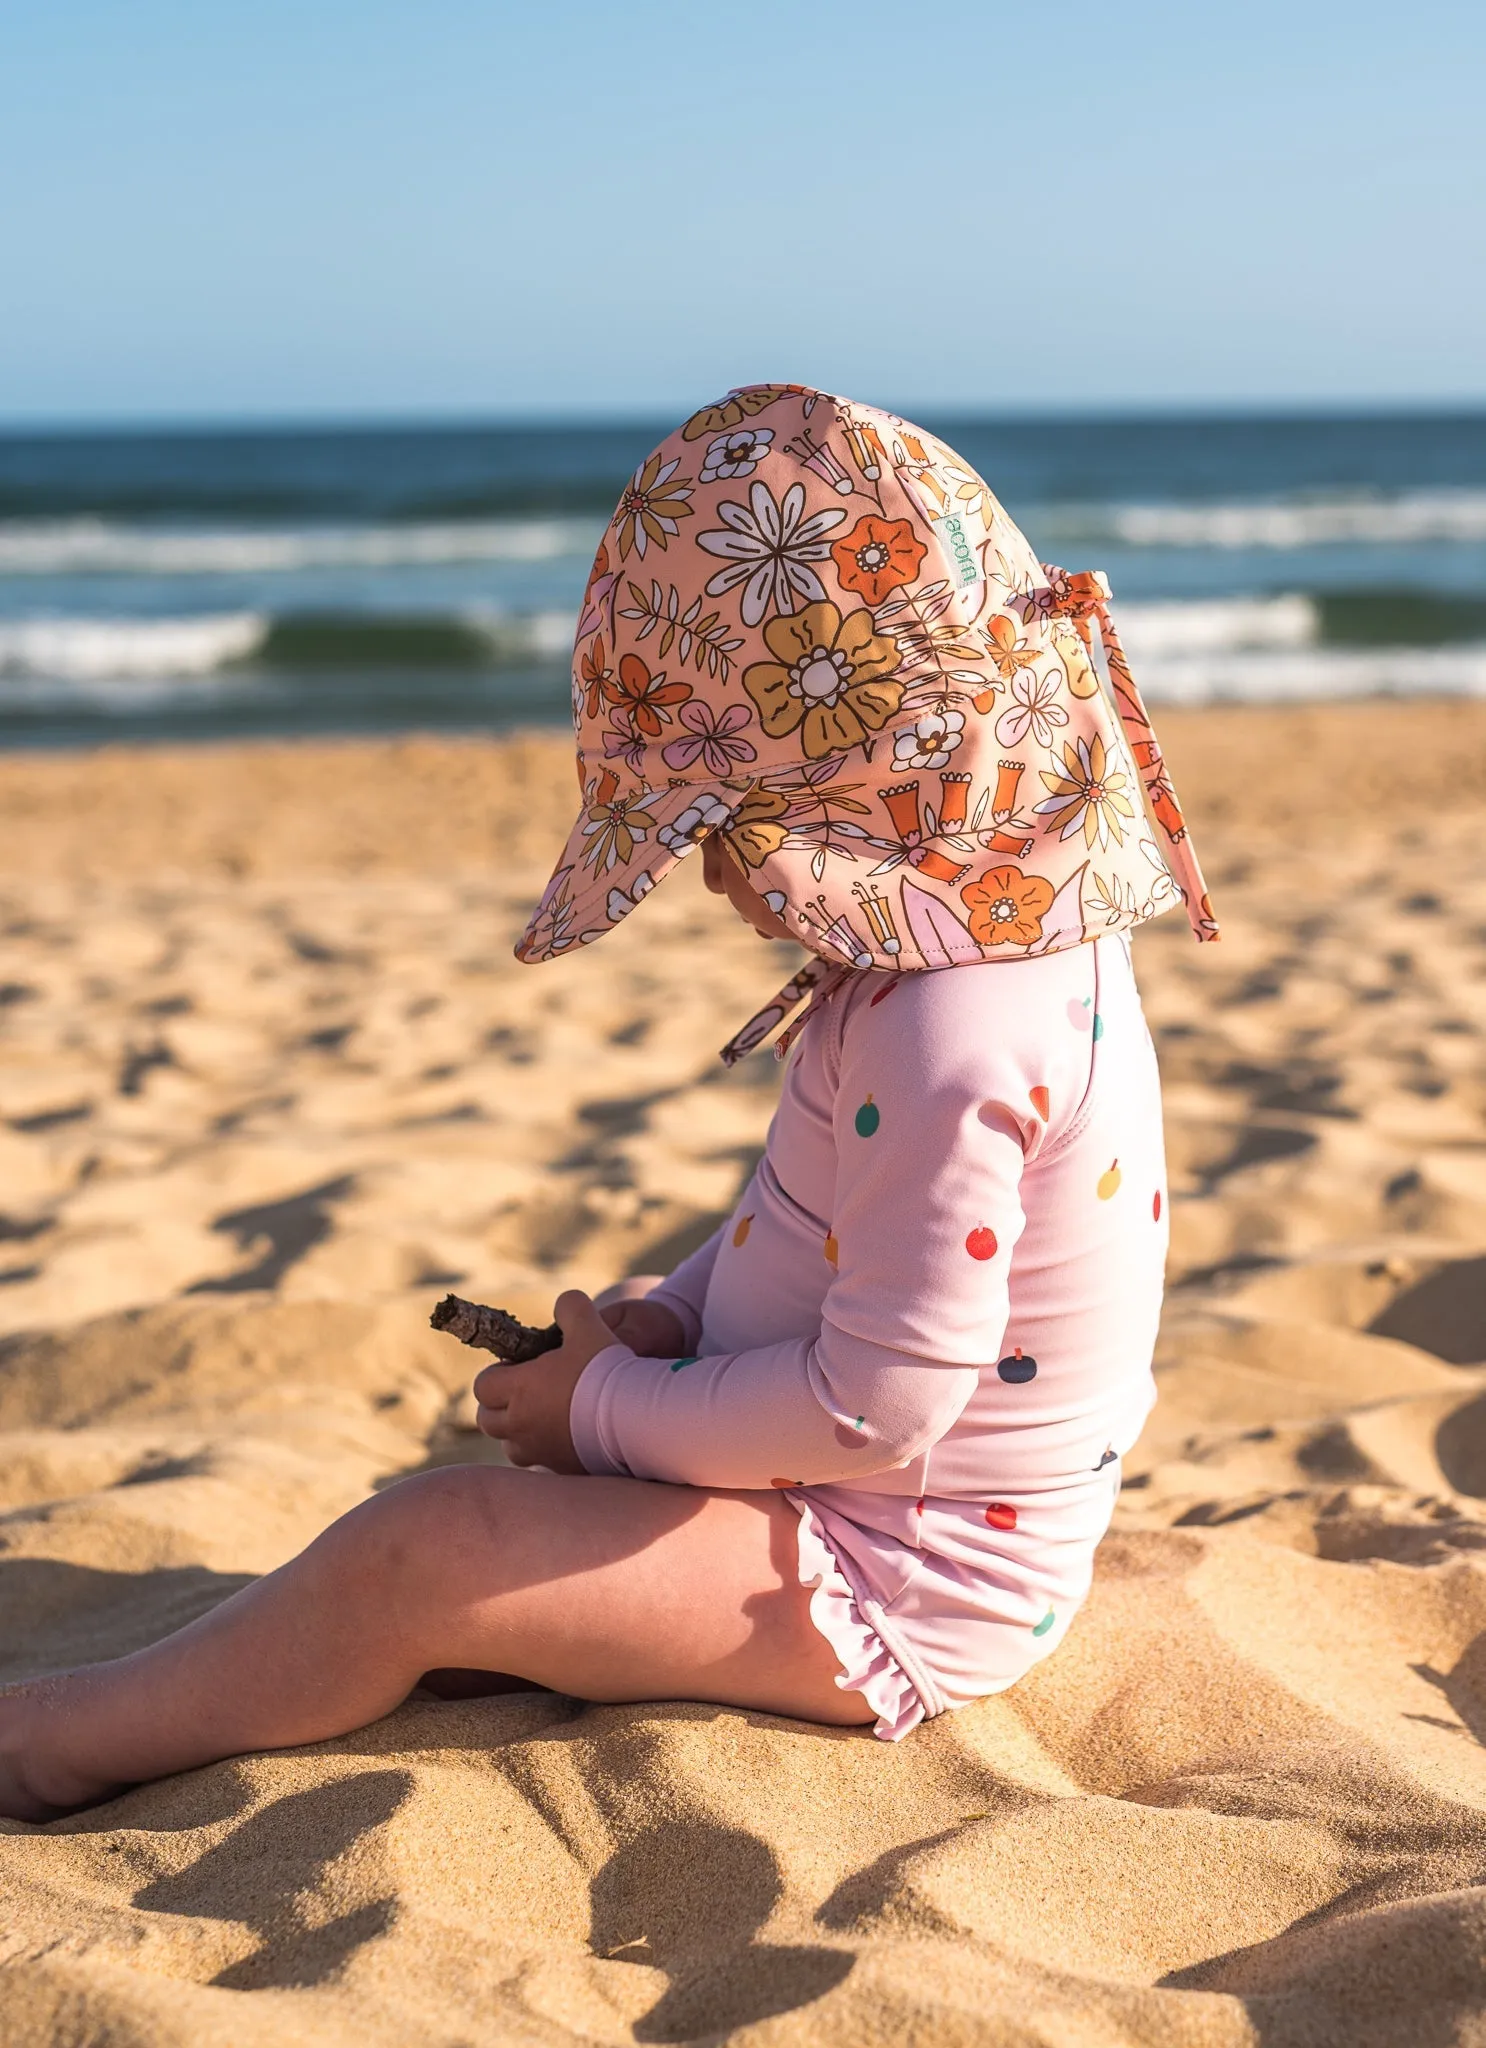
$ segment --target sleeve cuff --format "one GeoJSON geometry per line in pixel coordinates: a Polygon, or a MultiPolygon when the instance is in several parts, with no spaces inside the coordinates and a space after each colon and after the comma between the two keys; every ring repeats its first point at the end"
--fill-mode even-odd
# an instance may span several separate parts
{"type": "Polygon", "coordinates": [[[600,1421],[600,1413],[609,1380],[624,1365],[635,1362],[636,1354],[627,1346],[616,1343],[595,1354],[585,1367],[574,1389],[570,1406],[570,1430],[575,1452],[587,1473],[596,1476],[632,1476],[625,1465],[605,1447],[600,1421]]]}

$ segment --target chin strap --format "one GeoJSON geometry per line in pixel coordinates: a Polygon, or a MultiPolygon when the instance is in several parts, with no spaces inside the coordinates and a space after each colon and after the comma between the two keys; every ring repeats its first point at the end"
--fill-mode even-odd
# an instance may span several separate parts
{"type": "MultiPolygon", "coordinates": [[[[1071,621],[1093,658],[1091,622],[1097,622],[1115,705],[1141,781],[1146,810],[1165,843],[1164,857],[1183,900],[1194,936],[1201,942],[1215,941],[1221,936],[1205,881],[1157,739],[1110,614],[1110,586],[1103,571],[1071,573],[1053,565],[1042,564],[1046,583],[1008,601],[1027,623],[1061,616],[1071,621]]],[[[808,1021],[856,968],[817,957],[807,962],[721,1049],[720,1058],[729,1068],[753,1051],[809,996],[809,1007],[775,1040],[775,1057],[782,1060],[808,1021]]]]}
{"type": "Polygon", "coordinates": [[[719,1057],[730,1068],[759,1046],[807,996],[813,998],[805,1012],[777,1039],[773,1049],[776,1058],[783,1060],[808,1019],[833,995],[844,979],[854,971],[851,967],[817,957],[810,960],[721,1049],[719,1057]]]}

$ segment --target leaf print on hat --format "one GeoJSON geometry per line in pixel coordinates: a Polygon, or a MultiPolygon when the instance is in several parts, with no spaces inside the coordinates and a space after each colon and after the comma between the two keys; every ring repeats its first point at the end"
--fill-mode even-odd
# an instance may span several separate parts
{"type": "Polygon", "coordinates": [[[905,878],[901,887],[901,902],[909,941],[927,967],[952,966],[958,960],[980,959],[982,955],[968,928],[940,898],[905,878]]]}
{"type": "Polygon", "coordinates": [[[1042,935],[1042,918],[1054,901],[1054,886],[1043,877],[1026,874],[1010,865],[990,868],[977,880],[963,886],[959,893],[970,912],[969,931],[979,943],[992,946],[1008,943],[1030,946],[1042,935]]]}
{"type": "Polygon", "coordinates": [[[912,522],[906,519],[891,521],[870,513],[859,520],[850,533],[831,544],[830,553],[841,587],[865,598],[872,607],[881,603],[893,590],[914,580],[928,551],[925,543],[916,537],[912,522]]]}
{"type": "Polygon", "coordinates": [[[657,451],[634,473],[622,494],[612,523],[622,559],[627,559],[632,552],[643,558],[651,541],[664,550],[679,531],[679,520],[693,516],[693,508],[687,501],[692,494],[693,478],[675,475],[680,465],[679,456],[665,463],[657,451]]]}
{"type": "Polygon", "coordinates": [[[745,478],[751,474],[768,452],[774,437],[772,428],[744,427],[716,435],[708,445],[700,477],[702,483],[745,478]]]}
{"type": "Polygon", "coordinates": [[[807,518],[804,514],[807,500],[803,484],[792,484],[777,504],[765,483],[758,481],[751,486],[748,505],[725,499],[715,508],[725,527],[697,533],[697,544],[708,553],[725,558],[729,565],[712,576],[704,588],[709,596],[723,595],[742,583],[741,616],[746,626],[759,626],[771,607],[782,616],[792,615],[804,605],[825,601],[826,591],[811,564],[826,559],[829,551],[824,536],[847,518],[843,508],[826,507],[807,518]]]}
{"type": "Polygon", "coordinates": [[[701,699],[683,704],[677,714],[678,723],[689,730],[662,748],[662,759],[673,769],[684,770],[700,759],[707,771],[721,779],[733,773],[737,765],[756,759],[756,747],[738,735],[752,720],[752,712],[745,704],[734,702],[719,714],[701,699]]]}
{"type": "Polygon", "coordinates": [[[673,583],[664,595],[660,583],[652,579],[649,598],[633,580],[626,585],[632,604],[619,610],[619,618],[645,621],[634,637],[642,642],[658,629],[662,629],[656,653],[664,661],[675,643],[681,663],[691,660],[699,673],[705,665],[708,674],[727,680],[732,670],[731,654],[744,644],[740,636],[730,636],[716,609],[702,616],[700,595],[683,611],[679,591],[673,583]]]}
{"type": "Polygon", "coordinates": [[[1068,713],[1057,701],[1058,687],[1056,679],[1049,674],[1037,675],[1030,673],[1017,674],[1011,682],[1010,693],[1014,703],[998,717],[995,729],[997,739],[1003,746],[1014,747],[1020,744],[1029,730],[1039,746],[1050,749],[1053,744],[1054,729],[1068,724],[1068,713]]]}
{"type": "Polygon", "coordinates": [[[755,664],[743,672],[744,687],[757,705],[762,726],[772,739],[799,731],[803,751],[811,760],[854,747],[881,729],[902,701],[902,684],[889,678],[900,660],[895,642],[876,633],[871,613],[864,607],[844,616],[828,601],[808,605],[799,615],[770,621],[763,636],[776,661],[755,664]]]}
{"type": "Polygon", "coordinates": [[[1133,819],[1137,813],[1126,792],[1130,778],[1109,766],[1103,738],[1097,733],[1062,745],[1063,773],[1057,774],[1041,771],[1041,779],[1053,794],[1034,806],[1034,814],[1048,817],[1050,829],[1059,829],[1059,838],[1066,840],[1082,830],[1086,846],[1105,848],[1125,842],[1120,818],[1133,819]]]}

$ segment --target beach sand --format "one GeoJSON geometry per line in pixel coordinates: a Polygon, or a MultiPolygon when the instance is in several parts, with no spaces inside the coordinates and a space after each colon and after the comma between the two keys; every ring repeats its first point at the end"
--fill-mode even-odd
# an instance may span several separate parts
{"type": "MultiPolygon", "coordinates": [[[[670,2042],[1009,2044],[1416,2048],[1486,2039],[1486,992],[1486,705],[1207,711],[1162,720],[1226,930],[1221,947],[1197,949],[1173,916],[1136,941],[1167,1088],[1174,1238],[1157,1410],[1136,1453],[1091,1599],[1061,1651],[1012,1692],[931,1724],[903,1743],[690,1704],[594,1709],[539,1693],[457,1704],[418,1700],[349,1739],[190,1773],[41,1829],[0,1822],[0,2035],[7,2048],[670,2042]]],[[[597,952],[526,970],[509,953],[575,801],[567,746],[543,736],[506,742],[333,743],[0,759],[0,1681],[120,1653],[164,1633],[287,1556],[370,1490],[429,1464],[497,1455],[470,1427],[469,1355],[425,1326],[446,1287],[544,1319],[554,1291],[672,1262],[727,1212],[762,1143],[778,1076],[767,1057],[724,1073],[714,1051],[793,957],[732,925],[688,864],[597,952]]]]}

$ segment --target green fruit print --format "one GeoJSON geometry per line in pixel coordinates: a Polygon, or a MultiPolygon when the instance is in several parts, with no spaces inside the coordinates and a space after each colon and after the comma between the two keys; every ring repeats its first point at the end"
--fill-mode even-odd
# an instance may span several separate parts
{"type": "Polygon", "coordinates": [[[1040,1622],[1033,1627],[1032,1632],[1035,1637],[1040,1637],[1046,1634],[1052,1627],[1055,1621],[1055,1611],[1050,1609],[1040,1622]]]}
{"type": "Polygon", "coordinates": [[[870,1092],[863,1103],[856,1111],[854,1121],[857,1134],[864,1138],[871,1138],[880,1127],[880,1113],[870,1092]]]}

